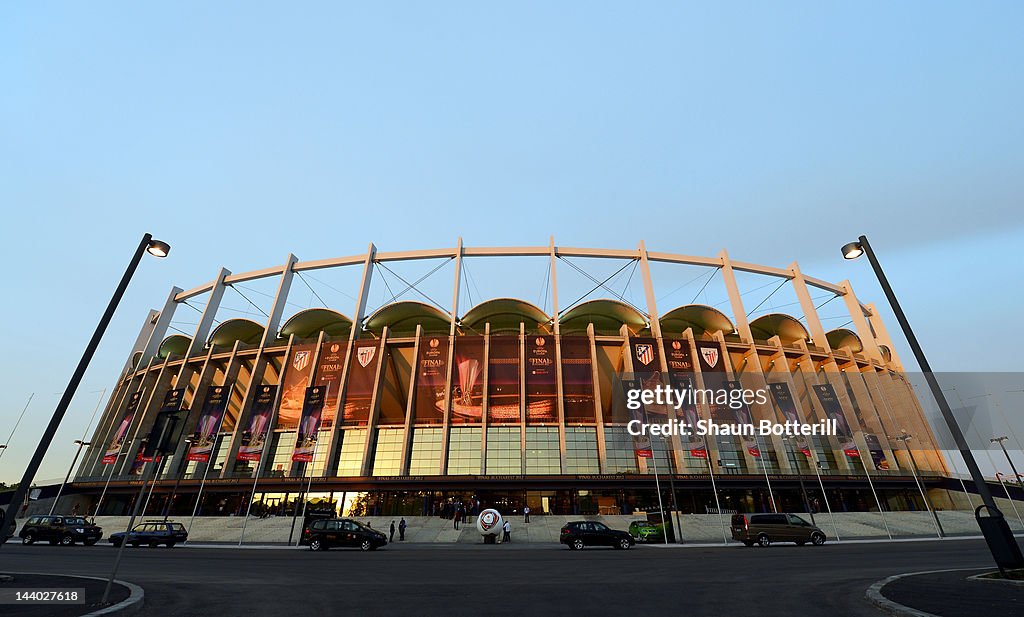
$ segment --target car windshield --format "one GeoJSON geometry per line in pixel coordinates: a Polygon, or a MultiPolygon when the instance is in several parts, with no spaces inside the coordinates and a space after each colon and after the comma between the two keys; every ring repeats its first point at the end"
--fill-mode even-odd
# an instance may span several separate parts
{"type": "Polygon", "coordinates": [[[70,525],[83,525],[87,524],[85,519],[82,517],[66,517],[65,520],[65,524],[70,525]]]}
{"type": "Polygon", "coordinates": [[[180,523],[171,523],[171,525],[172,529],[176,532],[182,532],[186,531],[185,527],[180,523]]]}
{"type": "Polygon", "coordinates": [[[598,531],[604,531],[609,529],[604,525],[605,524],[595,522],[594,524],[593,522],[594,529],[598,531]]]}

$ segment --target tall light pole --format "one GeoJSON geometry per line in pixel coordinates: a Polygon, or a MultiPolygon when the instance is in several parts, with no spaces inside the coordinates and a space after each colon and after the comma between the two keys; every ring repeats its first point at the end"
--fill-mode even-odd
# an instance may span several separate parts
{"type": "Polygon", "coordinates": [[[990,443],[998,443],[1006,458],[1010,467],[1013,472],[1019,486],[1021,484],[1020,479],[1020,475],[1006,449],[1004,443],[1008,438],[1006,435],[998,437],[994,437],[990,439],[990,443]]]}
{"type": "Polygon", "coordinates": [[[938,517],[923,486],[923,483],[919,480],[916,462],[912,449],[909,444],[912,436],[904,432],[899,436],[895,437],[895,440],[902,443],[906,448],[908,453],[915,482],[924,502],[926,508],[933,518],[939,538],[944,538],[945,534],[938,517]]]}
{"type": "Polygon", "coordinates": [[[65,487],[81,454],[82,449],[91,445],[91,442],[80,440],[75,440],[74,443],[78,445],[76,453],[65,477],[51,506],[49,513],[52,515],[65,487]]]}
{"type": "Polygon", "coordinates": [[[0,527],[0,548],[4,544],[15,521],[18,509],[27,492],[71,402],[107,327],[144,254],[149,253],[160,258],[166,257],[171,247],[165,242],[154,240],[151,234],[146,233],[141,240],[107,306],[47,426],[4,515],[3,523],[0,527]]]}
{"type": "Polygon", "coordinates": [[[896,297],[866,236],[861,235],[856,242],[845,244],[841,250],[845,259],[851,260],[866,255],[923,373],[946,424],[968,468],[984,507],[990,512],[984,523],[980,515],[981,506],[976,510],[975,515],[993,557],[1000,569],[1024,567],[1024,557],[1002,513],[997,507],[990,490],[956,419],[917,339],[896,297]]]}
{"type": "Polygon", "coordinates": [[[32,393],[22,410],[17,421],[16,421],[6,442],[0,445],[0,458],[2,458],[25,414],[34,396],[34,393],[32,393]]]}

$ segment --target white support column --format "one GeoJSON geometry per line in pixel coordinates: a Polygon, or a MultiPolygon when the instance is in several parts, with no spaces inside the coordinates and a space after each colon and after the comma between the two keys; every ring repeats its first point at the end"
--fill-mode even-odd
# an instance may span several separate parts
{"type": "Polygon", "coordinates": [[[371,404],[366,427],[367,431],[365,438],[362,458],[360,476],[371,476],[373,459],[372,454],[375,448],[377,423],[379,418],[380,394],[386,362],[386,343],[390,332],[386,325],[382,331],[378,350],[379,358],[376,368],[371,400],[371,404]]]}
{"type": "Polygon", "coordinates": [[[419,373],[418,363],[419,359],[419,352],[423,333],[421,325],[417,324],[415,332],[415,341],[412,355],[413,359],[405,415],[402,456],[400,467],[400,475],[408,475],[411,462],[411,451],[413,443],[414,432],[415,396],[419,373]]]}
{"type": "Polygon", "coordinates": [[[190,346],[186,354],[186,360],[192,357],[200,355],[205,345],[226,288],[224,280],[232,272],[222,267],[214,281],[206,306],[203,310],[190,346]]]}
{"type": "Polygon", "coordinates": [[[447,475],[448,452],[450,444],[450,432],[451,428],[450,415],[452,382],[454,354],[460,286],[461,268],[463,247],[461,238],[459,236],[455,256],[455,268],[453,288],[452,308],[450,314],[450,325],[447,354],[444,403],[442,414],[443,425],[442,436],[441,466],[440,471],[441,475],[447,475]]]}
{"type": "Polygon", "coordinates": [[[843,299],[851,317],[854,328],[862,341],[865,355],[870,359],[883,361],[882,355],[875,334],[870,327],[860,304],[848,280],[844,280],[838,285],[844,289],[843,299]]]}
{"type": "MultiPolygon", "coordinates": [[[[891,358],[890,363],[894,369],[902,373],[905,371],[892,340],[876,307],[873,303],[865,305],[870,313],[868,316],[869,322],[875,334],[875,340],[889,349],[891,358]]],[[[884,363],[884,359],[879,359],[884,363]]],[[[879,350],[879,357],[881,355],[879,350]]]]}
{"type": "Polygon", "coordinates": [[[560,322],[557,287],[557,250],[554,244],[553,236],[551,236],[549,245],[550,255],[550,270],[554,320],[555,367],[556,389],[556,409],[560,457],[560,472],[565,474],[567,470],[567,450],[565,424],[564,395],[564,388],[562,372],[560,322]]]}
{"type": "Polygon", "coordinates": [[[364,315],[368,298],[373,272],[376,252],[376,248],[374,244],[370,243],[364,260],[363,271],[360,281],[359,290],[355,309],[353,315],[353,326],[350,332],[350,341],[354,341],[360,337],[364,315]]]}
{"type": "MultiPolygon", "coordinates": [[[[137,340],[132,353],[139,349],[143,352],[140,364],[147,361],[158,353],[160,344],[166,336],[167,330],[179,303],[175,299],[178,294],[182,292],[181,288],[173,286],[163,306],[155,320],[151,316],[147,323],[149,331],[144,342],[137,340]]],[[[140,333],[140,340],[144,333],[140,333]]]]}
{"type": "Polygon", "coordinates": [[[599,473],[607,473],[607,456],[604,424],[603,419],[603,406],[600,381],[599,357],[598,356],[595,332],[592,322],[587,329],[587,335],[589,340],[591,357],[591,373],[594,392],[594,407],[597,445],[599,468],[599,473]]]}
{"type": "Polygon", "coordinates": [[[742,339],[748,343],[753,343],[753,337],[750,329],[747,315],[743,306],[741,296],[732,266],[731,261],[726,250],[723,249],[719,254],[722,264],[721,268],[723,279],[727,292],[734,317],[734,321],[737,331],[742,339]]]}
{"type": "Polygon", "coordinates": [[[791,282],[815,346],[823,350],[827,353],[832,353],[827,339],[825,331],[803,275],[797,263],[793,262],[788,268],[793,276],[791,282]]]}
{"type": "Polygon", "coordinates": [[[483,350],[482,385],[482,390],[483,394],[481,402],[481,464],[480,471],[481,475],[487,475],[487,437],[488,425],[489,397],[490,339],[490,334],[491,326],[489,321],[485,325],[483,350]]]}
{"type": "Polygon", "coordinates": [[[276,339],[281,320],[283,316],[294,275],[294,267],[298,260],[296,256],[290,253],[285,262],[265,327],[264,335],[260,345],[261,349],[265,348],[276,339]]]}

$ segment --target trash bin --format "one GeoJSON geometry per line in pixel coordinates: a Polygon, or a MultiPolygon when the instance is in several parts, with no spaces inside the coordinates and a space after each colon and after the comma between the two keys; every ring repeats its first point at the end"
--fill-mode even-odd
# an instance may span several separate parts
{"type": "Polygon", "coordinates": [[[1007,569],[1013,569],[1024,568],[1024,557],[1011,530],[1002,513],[985,505],[980,505],[975,510],[975,517],[981,529],[990,550],[1001,572],[1007,569]],[[989,511],[989,516],[982,516],[980,512],[984,509],[989,511]]]}

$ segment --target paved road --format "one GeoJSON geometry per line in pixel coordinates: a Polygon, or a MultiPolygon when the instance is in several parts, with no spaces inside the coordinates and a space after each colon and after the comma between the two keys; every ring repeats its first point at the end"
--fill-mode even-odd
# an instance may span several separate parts
{"type": "MultiPolygon", "coordinates": [[[[294,549],[265,550],[205,548],[126,549],[119,577],[141,585],[146,591],[147,614],[165,617],[213,615],[217,617],[302,614],[333,615],[525,615],[614,615],[633,614],[863,616],[882,614],[864,599],[865,589],[875,581],[896,573],[956,567],[985,567],[990,561],[982,540],[952,540],[941,542],[918,542],[758,548],[674,548],[640,547],[627,552],[595,548],[576,553],[557,546],[394,545],[372,553],[340,549],[318,553],[294,549]]],[[[109,547],[75,547],[8,545],[0,549],[0,570],[102,575],[109,571],[115,552],[109,547]]]]}

